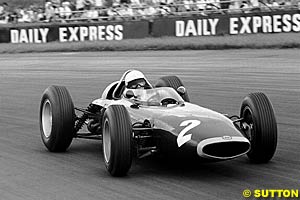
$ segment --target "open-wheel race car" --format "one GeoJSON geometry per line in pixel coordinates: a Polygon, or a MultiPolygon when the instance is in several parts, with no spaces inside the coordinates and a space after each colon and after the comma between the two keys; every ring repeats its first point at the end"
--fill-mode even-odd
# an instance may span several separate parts
{"type": "Polygon", "coordinates": [[[165,76],[159,79],[153,87],[140,71],[128,70],[123,75],[119,81],[113,82],[106,87],[101,97],[91,102],[87,108],[74,107],[70,94],[64,86],[50,86],[43,93],[40,106],[40,128],[42,141],[50,152],[64,152],[70,145],[73,138],[97,139],[102,140],[104,163],[109,173],[113,176],[122,176],[127,175],[134,157],[141,158],[155,154],[188,155],[204,161],[218,161],[236,158],[246,154],[252,163],[266,163],[273,157],[277,144],[277,126],[272,104],[264,93],[251,93],[243,99],[239,116],[228,116],[191,103],[186,89],[180,79],[176,76],[165,76]],[[87,133],[81,132],[88,129],[87,133]]]}

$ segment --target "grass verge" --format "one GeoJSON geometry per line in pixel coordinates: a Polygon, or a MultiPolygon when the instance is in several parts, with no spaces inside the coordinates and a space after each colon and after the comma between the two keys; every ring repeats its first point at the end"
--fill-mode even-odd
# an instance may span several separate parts
{"type": "Polygon", "coordinates": [[[291,48],[300,48],[300,33],[281,33],[279,34],[259,34],[251,35],[229,36],[201,37],[175,38],[177,37],[152,38],[138,39],[130,39],[119,41],[97,41],[91,42],[89,41],[81,42],[63,43],[55,42],[43,44],[0,44],[0,53],[19,53],[42,52],[66,52],[89,51],[131,51],[154,50],[208,50],[239,49],[243,48],[258,49],[278,48],[276,49],[291,48]]]}

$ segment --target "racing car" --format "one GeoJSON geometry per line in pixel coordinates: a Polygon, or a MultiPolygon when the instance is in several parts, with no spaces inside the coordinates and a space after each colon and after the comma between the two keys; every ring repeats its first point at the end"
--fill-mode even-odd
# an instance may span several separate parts
{"type": "Polygon", "coordinates": [[[125,176],[131,168],[133,158],[142,158],[157,154],[177,156],[182,155],[191,156],[191,159],[198,159],[202,161],[220,161],[233,159],[247,154],[250,161],[256,163],[266,163],[271,160],[276,150],[277,142],[277,124],[272,104],[266,95],[260,92],[248,94],[242,101],[239,115],[229,116],[190,102],[188,92],[178,76],[162,76],[153,86],[138,70],[127,70],[120,79],[109,84],[104,90],[101,97],[94,100],[85,108],[75,107],[68,91],[65,86],[50,86],[43,93],[40,105],[40,130],[43,143],[50,152],[62,152],[67,150],[74,138],[94,139],[102,141],[104,162],[107,170],[112,176],[125,176]]]}

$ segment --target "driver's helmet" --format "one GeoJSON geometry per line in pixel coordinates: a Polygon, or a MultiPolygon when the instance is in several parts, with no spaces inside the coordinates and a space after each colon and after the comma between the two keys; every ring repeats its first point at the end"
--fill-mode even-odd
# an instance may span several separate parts
{"type": "Polygon", "coordinates": [[[130,89],[134,89],[145,88],[143,89],[151,88],[151,86],[149,82],[146,79],[143,73],[137,70],[133,70],[126,74],[125,79],[125,84],[126,88],[130,89]]]}

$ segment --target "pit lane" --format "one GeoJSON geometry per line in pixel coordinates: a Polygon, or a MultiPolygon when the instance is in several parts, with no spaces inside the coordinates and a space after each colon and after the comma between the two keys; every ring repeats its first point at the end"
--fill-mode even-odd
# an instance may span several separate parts
{"type": "Polygon", "coordinates": [[[1,107],[0,118],[0,189],[1,199],[11,200],[71,199],[242,199],[243,189],[298,189],[300,181],[300,123],[300,55],[299,50],[287,49],[289,50],[239,50],[217,51],[165,51],[70,53],[2,54],[0,58],[0,67],[1,71],[0,86],[1,107]],[[124,71],[131,68],[142,70],[152,83],[162,75],[178,75],[185,84],[192,102],[228,114],[238,114],[242,99],[247,93],[259,91],[265,92],[273,103],[277,118],[279,135],[277,151],[271,163],[260,165],[250,164],[246,157],[224,162],[207,164],[189,163],[178,164],[159,162],[155,159],[136,160],[133,164],[128,176],[123,178],[113,178],[105,171],[100,141],[74,140],[68,153],[49,153],[41,143],[38,121],[39,106],[41,95],[45,88],[52,84],[66,86],[69,90],[76,106],[85,107],[94,99],[99,97],[105,86],[120,77],[124,71]]]}

